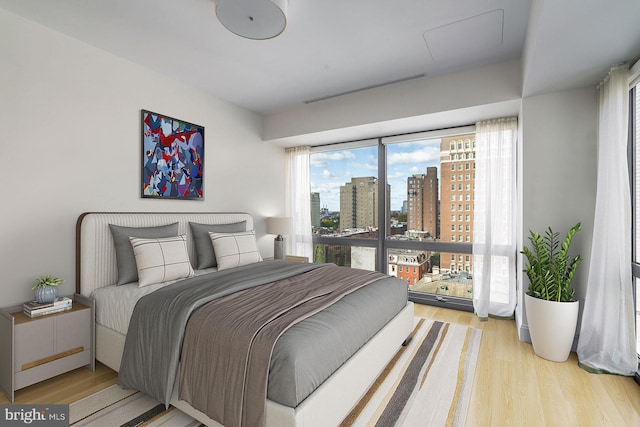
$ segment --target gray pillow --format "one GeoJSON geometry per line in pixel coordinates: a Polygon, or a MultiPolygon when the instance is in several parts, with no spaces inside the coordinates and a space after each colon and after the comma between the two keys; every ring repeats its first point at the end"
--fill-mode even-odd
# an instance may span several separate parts
{"type": "Polygon", "coordinates": [[[150,227],[127,227],[109,224],[110,230],[112,234],[115,248],[118,274],[118,280],[116,285],[123,285],[138,280],[137,267],[134,252],[129,237],[148,238],[160,238],[173,237],[178,235],[178,222],[162,226],[150,227]]]}
{"type": "Polygon", "coordinates": [[[209,232],[220,233],[233,233],[246,231],[246,221],[236,222],[238,223],[224,224],[204,224],[189,222],[196,251],[196,269],[203,269],[217,266],[217,262],[215,256],[209,232]]]}

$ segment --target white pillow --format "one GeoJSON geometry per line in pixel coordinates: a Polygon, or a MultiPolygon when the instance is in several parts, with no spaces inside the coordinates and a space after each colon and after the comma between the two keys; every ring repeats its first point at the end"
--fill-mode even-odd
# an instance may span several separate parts
{"type": "Polygon", "coordinates": [[[250,231],[234,233],[219,233],[209,232],[218,266],[218,271],[262,261],[260,254],[257,249],[255,237],[255,230],[250,231]]]}
{"type": "Polygon", "coordinates": [[[134,251],[138,273],[138,286],[141,287],[150,285],[194,276],[194,271],[190,262],[187,250],[186,235],[181,235],[173,237],[152,239],[130,237],[130,241],[134,251]]]}

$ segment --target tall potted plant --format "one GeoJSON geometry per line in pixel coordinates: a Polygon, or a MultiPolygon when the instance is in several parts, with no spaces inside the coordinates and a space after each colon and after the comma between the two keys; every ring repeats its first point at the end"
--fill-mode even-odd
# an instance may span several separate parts
{"type": "Polygon", "coordinates": [[[525,304],[528,324],[534,351],[539,357],[558,362],[566,361],[571,350],[577,324],[579,302],[573,299],[574,291],[572,281],[581,259],[580,254],[570,257],[569,250],[573,238],[582,226],[578,223],[570,229],[563,241],[559,241],[559,233],[555,232],[549,227],[543,235],[530,231],[529,240],[532,248],[524,247],[522,252],[527,260],[524,270],[530,281],[528,291],[525,295],[525,304]]]}

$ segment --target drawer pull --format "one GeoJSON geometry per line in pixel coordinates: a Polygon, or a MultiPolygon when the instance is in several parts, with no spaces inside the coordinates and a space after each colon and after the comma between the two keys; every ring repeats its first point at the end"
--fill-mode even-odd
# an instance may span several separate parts
{"type": "Polygon", "coordinates": [[[82,346],[70,350],[47,357],[42,359],[27,363],[22,365],[22,371],[24,371],[46,363],[47,363],[66,357],[70,356],[74,354],[79,353],[84,351],[84,347],[82,346]]]}

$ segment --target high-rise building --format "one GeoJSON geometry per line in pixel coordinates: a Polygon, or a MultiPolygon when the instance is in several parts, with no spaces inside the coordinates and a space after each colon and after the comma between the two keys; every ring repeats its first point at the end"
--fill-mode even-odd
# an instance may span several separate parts
{"type": "Polygon", "coordinates": [[[378,180],[374,177],[360,177],[356,178],[352,178],[351,181],[340,187],[340,230],[355,229],[378,228],[378,208],[379,204],[378,189],[378,180]]]}
{"type": "Polygon", "coordinates": [[[320,208],[320,193],[316,192],[312,192],[310,195],[310,203],[311,223],[312,227],[319,228],[320,226],[321,213],[320,208]]]}
{"type": "Polygon", "coordinates": [[[438,222],[438,188],[437,167],[427,167],[427,174],[416,174],[408,178],[407,185],[407,230],[424,231],[434,238],[439,237],[438,222]]]}
{"type": "MultiPolygon", "coordinates": [[[[475,134],[467,134],[451,137],[442,138],[440,150],[441,182],[440,207],[440,238],[441,242],[472,243],[473,233],[473,223],[475,176],[475,134]]],[[[472,272],[472,258],[470,254],[444,253],[440,253],[440,267],[456,272],[463,271],[472,272]]]]}
{"type": "Polygon", "coordinates": [[[407,230],[422,230],[422,202],[424,179],[424,174],[415,174],[407,179],[407,230]]]}

